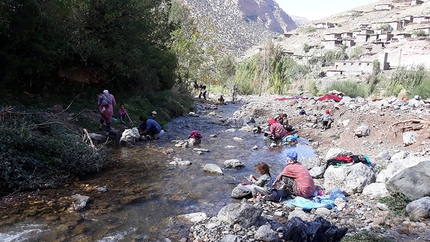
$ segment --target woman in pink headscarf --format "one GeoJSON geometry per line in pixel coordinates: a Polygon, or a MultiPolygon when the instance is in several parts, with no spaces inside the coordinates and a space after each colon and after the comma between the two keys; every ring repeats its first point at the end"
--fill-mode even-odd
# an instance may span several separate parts
{"type": "Polygon", "coordinates": [[[274,135],[272,136],[276,139],[282,139],[287,133],[287,132],[283,126],[283,125],[276,121],[274,118],[270,118],[269,121],[269,131],[264,133],[270,135],[274,135]]]}
{"type": "Polygon", "coordinates": [[[103,131],[102,130],[103,123],[106,123],[106,136],[108,136],[110,131],[112,118],[115,106],[116,106],[116,101],[113,95],[108,92],[108,90],[104,90],[103,93],[98,96],[98,102],[99,110],[101,118],[100,120],[99,131],[103,131]]]}

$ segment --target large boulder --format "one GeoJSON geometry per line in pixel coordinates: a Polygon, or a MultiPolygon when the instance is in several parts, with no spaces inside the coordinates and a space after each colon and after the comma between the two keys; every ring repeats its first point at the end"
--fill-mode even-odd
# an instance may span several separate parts
{"type": "Polygon", "coordinates": [[[257,208],[250,204],[244,203],[233,203],[235,204],[230,204],[222,208],[218,213],[217,218],[221,221],[228,223],[229,225],[238,224],[245,228],[248,228],[252,226],[256,225],[263,211],[262,209],[257,208]]]}
{"type": "Polygon", "coordinates": [[[396,154],[391,158],[392,163],[388,165],[386,169],[380,171],[377,177],[376,181],[381,183],[385,183],[386,182],[400,172],[409,167],[415,166],[416,165],[423,161],[429,160],[429,158],[423,157],[407,156],[405,152],[400,152],[396,154]]]}
{"type": "Polygon", "coordinates": [[[386,183],[386,187],[388,191],[392,194],[401,193],[408,197],[409,199],[414,200],[427,196],[430,196],[430,160],[420,162],[420,163],[412,167],[407,168],[403,170],[390,179],[386,183]]]}
{"type": "Polygon", "coordinates": [[[326,154],[325,158],[326,162],[327,160],[336,158],[338,156],[346,156],[353,155],[353,153],[351,151],[339,148],[331,148],[326,154]]]}
{"type": "Polygon", "coordinates": [[[361,193],[366,185],[373,183],[376,179],[376,170],[372,166],[361,163],[357,163],[352,165],[343,165],[336,168],[332,166],[329,166],[326,171],[324,177],[324,186],[326,190],[330,190],[334,188],[338,188],[348,195],[351,195],[357,193],[361,193]]]}
{"type": "Polygon", "coordinates": [[[406,206],[406,210],[412,220],[416,221],[423,220],[429,218],[430,218],[430,197],[424,197],[410,203],[406,206]]]}

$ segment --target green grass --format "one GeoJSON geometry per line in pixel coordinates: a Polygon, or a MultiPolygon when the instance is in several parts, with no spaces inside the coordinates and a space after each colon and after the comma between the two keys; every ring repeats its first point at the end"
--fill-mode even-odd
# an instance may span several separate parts
{"type": "Polygon", "coordinates": [[[380,236],[375,236],[368,233],[370,232],[366,231],[362,231],[358,233],[353,235],[348,235],[343,238],[342,238],[341,242],[394,242],[394,240],[388,238],[384,238],[380,236]]]}

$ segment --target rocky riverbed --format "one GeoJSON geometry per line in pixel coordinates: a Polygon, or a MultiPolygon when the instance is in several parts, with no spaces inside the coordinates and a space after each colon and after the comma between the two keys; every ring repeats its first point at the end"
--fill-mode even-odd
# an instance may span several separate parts
{"type": "MultiPolygon", "coordinates": [[[[337,228],[347,228],[349,236],[362,230],[397,241],[430,241],[429,218],[416,219],[406,215],[395,215],[378,198],[389,195],[384,182],[396,172],[429,160],[429,106],[422,100],[369,100],[344,98],[342,102],[320,102],[306,98],[285,98],[267,95],[240,97],[237,103],[239,109],[235,113],[224,112],[214,104],[209,102],[198,103],[196,111],[188,116],[213,117],[210,121],[201,122],[196,126],[203,131],[205,141],[199,148],[207,149],[216,148],[227,153],[230,148],[249,153],[254,149],[286,149],[291,147],[286,146],[272,147],[271,141],[265,141],[264,146],[252,145],[252,139],[264,139],[251,131],[257,126],[266,127],[268,118],[287,112],[290,123],[316,152],[316,156],[300,158],[315,176],[316,183],[329,192],[332,187],[339,187],[347,192],[348,201],[338,200],[335,209],[318,208],[308,211],[292,206],[287,206],[286,202],[258,201],[254,203],[238,200],[233,200],[225,206],[220,206],[226,198],[215,201],[216,197],[211,197],[213,205],[220,210],[208,212],[210,202],[200,209],[192,209],[197,212],[170,218],[164,228],[158,224],[150,228],[156,236],[141,235],[137,230],[131,237],[135,241],[281,241],[293,218],[301,218],[304,222],[313,221],[321,217],[337,228]],[[329,157],[343,152],[354,154],[366,154],[372,162],[371,169],[363,165],[354,170],[350,167],[319,169],[329,157]],[[242,217],[250,216],[251,223],[231,222],[232,217],[218,212],[231,206],[232,211],[248,210],[242,217]],[[325,109],[330,109],[334,122],[331,128],[323,131],[319,120],[325,109]],[[227,145],[232,141],[239,142],[247,138],[251,147],[227,145]],[[358,174],[352,179],[347,176],[341,181],[333,181],[333,177],[346,173],[358,174]],[[242,137],[231,135],[234,130],[242,130],[242,137]],[[345,179],[358,180],[353,185],[345,184],[345,179]],[[175,224],[175,232],[167,232],[175,224]],[[298,114],[305,109],[306,115],[298,114]],[[358,177],[369,177],[363,181],[358,177]]],[[[66,224],[69,230],[66,234],[54,237],[58,241],[92,241],[99,235],[121,226],[112,224],[107,227],[93,232],[96,220],[114,221],[111,213],[122,209],[126,205],[149,201],[157,191],[137,178],[151,170],[151,161],[140,161],[134,165],[119,163],[111,169],[95,176],[81,180],[77,179],[61,188],[37,192],[12,194],[2,198],[1,207],[2,225],[9,225],[38,215],[63,232],[66,224]],[[90,196],[90,202],[83,212],[73,212],[74,201],[70,196],[76,192],[90,196]],[[100,192],[99,188],[107,186],[109,192],[100,192]]],[[[177,146],[195,124],[179,123],[183,129],[169,130],[161,140],[139,142],[132,146],[121,146],[127,154],[144,148],[145,152],[137,155],[147,157],[159,157],[171,171],[184,164],[184,169],[189,170],[188,166],[200,168],[193,163],[181,162],[196,156],[189,154],[193,147],[185,148],[177,146]]],[[[240,181],[242,174],[239,170],[225,175],[224,183],[217,192],[217,196],[228,196],[232,186],[226,180],[240,181]]],[[[192,197],[202,200],[198,195],[181,192],[168,193],[177,202],[192,197]]],[[[199,162],[219,163],[221,170],[229,171],[222,166],[224,160],[215,161],[199,159],[199,162]]],[[[210,178],[223,182],[214,175],[210,178]]],[[[41,237],[47,241],[53,237],[41,237]]]]}

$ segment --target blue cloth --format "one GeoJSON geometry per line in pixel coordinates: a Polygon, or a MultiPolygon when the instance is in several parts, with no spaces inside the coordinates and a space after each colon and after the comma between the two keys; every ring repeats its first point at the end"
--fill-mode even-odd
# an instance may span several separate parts
{"type": "Polygon", "coordinates": [[[146,122],[146,131],[149,133],[151,129],[155,129],[157,131],[155,132],[156,134],[160,133],[162,128],[161,127],[154,119],[148,119],[146,122]]]}
{"type": "Polygon", "coordinates": [[[318,196],[312,198],[312,200],[310,199],[306,199],[302,197],[297,197],[294,199],[286,201],[287,206],[292,207],[290,206],[294,206],[302,208],[305,210],[311,210],[311,209],[324,207],[328,209],[332,209],[336,206],[334,202],[337,198],[341,198],[345,200],[347,202],[348,200],[341,190],[337,188],[335,188],[331,190],[330,195],[318,196]]]}

